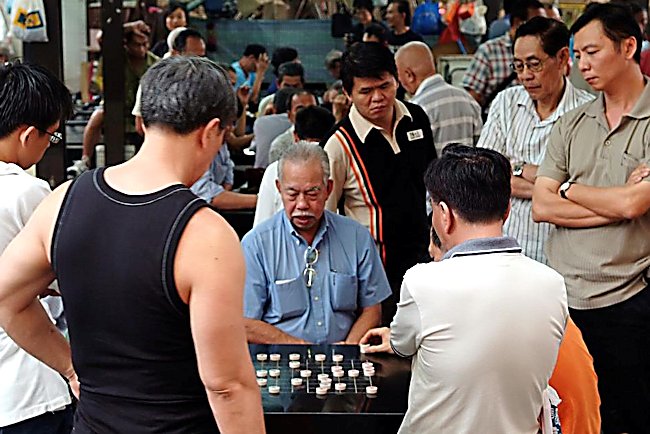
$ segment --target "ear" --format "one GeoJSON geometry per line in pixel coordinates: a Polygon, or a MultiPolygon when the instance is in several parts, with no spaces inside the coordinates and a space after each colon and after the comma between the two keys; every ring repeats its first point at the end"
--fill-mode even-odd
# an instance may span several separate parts
{"type": "Polygon", "coordinates": [[[511,209],[511,201],[509,201],[507,209],[503,217],[503,222],[505,223],[509,216],[511,209]]]}
{"type": "Polygon", "coordinates": [[[276,179],[275,181],[275,185],[278,192],[279,193],[281,194],[281,185],[279,179],[276,179]]]}
{"type": "Polygon", "coordinates": [[[637,49],[637,41],[635,37],[630,37],[625,39],[621,42],[621,44],[622,50],[625,56],[628,60],[633,59],[635,53],[637,49]]]}
{"type": "Polygon", "coordinates": [[[22,147],[27,147],[29,144],[29,140],[35,136],[33,135],[38,135],[39,131],[35,127],[31,126],[20,126],[19,129],[19,139],[22,147]]]}
{"type": "Polygon", "coordinates": [[[441,201],[438,205],[441,209],[441,220],[445,234],[450,234],[453,228],[455,220],[455,215],[453,211],[445,202],[441,201]]]}
{"type": "Polygon", "coordinates": [[[293,133],[292,136],[293,134],[294,143],[296,143],[300,141],[300,139],[295,131],[295,129],[293,133]]]}
{"type": "Polygon", "coordinates": [[[207,123],[199,133],[201,147],[209,147],[213,140],[219,140],[222,144],[225,136],[226,128],[223,128],[221,122],[219,118],[214,118],[207,123]]]}
{"type": "Polygon", "coordinates": [[[330,195],[333,190],[333,181],[332,179],[328,179],[326,189],[327,197],[325,198],[329,198],[330,195]]]}
{"type": "Polygon", "coordinates": [[[562,65],[566,65],[570,57],[569,55],[569,51],[568,47],[564,47],[560,49],[556,55],[562,65]]]}

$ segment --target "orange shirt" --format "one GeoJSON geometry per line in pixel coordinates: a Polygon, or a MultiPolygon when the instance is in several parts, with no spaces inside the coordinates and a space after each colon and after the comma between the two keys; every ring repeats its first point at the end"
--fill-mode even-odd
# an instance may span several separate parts
{"type": "Polygon", "coordinates": [[[597,378],[593,365],[593,360],[587,348],[580,331],[570,317],[567,324],[564,337],[559,349],[557,362],[549,383],[557,392],[562,400],[558,408],[559,416],[563,434],[599,434],[601,429],[601,422],[599,409],[600,401],[597,384],[597,378]]]}

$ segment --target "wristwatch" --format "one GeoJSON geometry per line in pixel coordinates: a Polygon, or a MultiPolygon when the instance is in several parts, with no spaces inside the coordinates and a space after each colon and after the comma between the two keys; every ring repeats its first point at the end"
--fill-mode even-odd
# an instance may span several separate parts
{"type": "Polygon", "coordinates": [[[567,198],[566,194],[569,189],[574,183],[575,182],[568,181],[566,182],[564,182],[559,188],[559,192],[560,196],[564,199],[568,199],[567,198]]]}
{"type": "Polygon", "coordinates": [[[525,162],[521,163],[518,163],[513,166],[513,168],[512,175],[516,177],[523,177],[523,173],[525,162]]]}

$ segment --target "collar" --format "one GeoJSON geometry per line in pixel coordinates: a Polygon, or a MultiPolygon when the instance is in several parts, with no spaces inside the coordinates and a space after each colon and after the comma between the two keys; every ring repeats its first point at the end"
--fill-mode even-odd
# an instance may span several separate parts
{"type": "Polygon", "coordinates": [[[514,238],[508,237],[493,237],[489,238],[483,238],[471,239],[455,246],[451,249],[443,256],[442,260],[463,256],[469,256],[496,253],[521,253],[522,249],[514,238]]]}
{"type": "MultiPolygon", "coordinates": [[[[362,142],[365,143],[366,138],[372,129],[383,131],[383,129],[370,122],[360,114],[355,105],[353,104],[349,114],[350,121],[354,130],[362,142]]],[[[412,116],[407,107],[399,100],[395,100],[394,106],[396,115],[395,129],[402,119],[405,116],[413,120],[412,116]]],[[[385,132],[391,136],[392,136],[394,132],[385,132]]]]}
{"type": "MultiPolygon", "coordinates": [[[[564,81],[565,85],[563,94],[554,112],[546,119],[539,121],[542,124],[555,123],[561,115],[567,111],[565,108],[569,101],[573,100],[575,96],[575,88],[565,76],[564,81]]],[[[519,95],[516,101],[516,105],[524,107],[533,113],[538,117],[538,115],[533,101],[528,93],[522,85],[520,85],[520,90],[519,95]]]]}
{"type": "MultiPolygon", "coordinates": [[[[644,79],[645,85],[643,90],[637,101],[630,112],[622,116],[627,117],[638,119],[650,117],[650,78],[644,75],[644,79]]],[[[595,118],[604,117],[605,109],[604,93],[600,92],[596,99],[589,104],[584,111],[585,115],[595,118]]]]}
{"type": "MultiPolygon", "coordinates": [[[[329,211],[325,210],[321,218],[320,225],[315,235],[312,245],[316,248],[325,235],[329,227],[330,216],[328,215],[329,211]]],[[[307,245],[306,241],[296,230],[291,223],[289,218],[287,215],[285,210],[283,209],[281,213],[282,215],[282,224],[286,232],[290,234],[292,239],[298,242],[299,245],[301,242],[307,245]]]]}
{"type": "Polygon", "coordinates": [[[508,31],[502,36],[494,39],[494,42],[500,44],[504,45],[506,47],[512,47],[513,43],[509,33],[510,29],[508,29],[508,31]]]}
{"type": "Polygon", "coordinates": [[[25,173],[25,172],[21,167],[14,163],[9,163],[2,161],[0,161],[0,175],[17,175],[25,173]]]}
{"type": "Polygon", "coordinates": [[[415,93],[412,97],[415,97],[424,92],[424,89],[428,87],[433,87],[445,82],[443,78],[440,74],[435,74],[429,77],[428,77],[421,82],[415,93]]]}

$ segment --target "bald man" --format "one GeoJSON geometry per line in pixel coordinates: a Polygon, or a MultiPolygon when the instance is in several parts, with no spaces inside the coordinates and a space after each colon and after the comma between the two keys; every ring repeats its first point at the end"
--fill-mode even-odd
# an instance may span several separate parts
{"type": "Polygon", "coordinates": [[[482,127],[481,108],[465,90],[451,86],[445,82],[441,75],[436,73],[434,58],[428,46],[421,42],[411,42],[401,47],[396,53],[395,58],[400,84],[414,97],[409,101],[422,107],[429,117],[434,139],[437,155],[441,155],[442,149],[450,143],[460,143],[473,147],[478,140],[482,127]]]}

